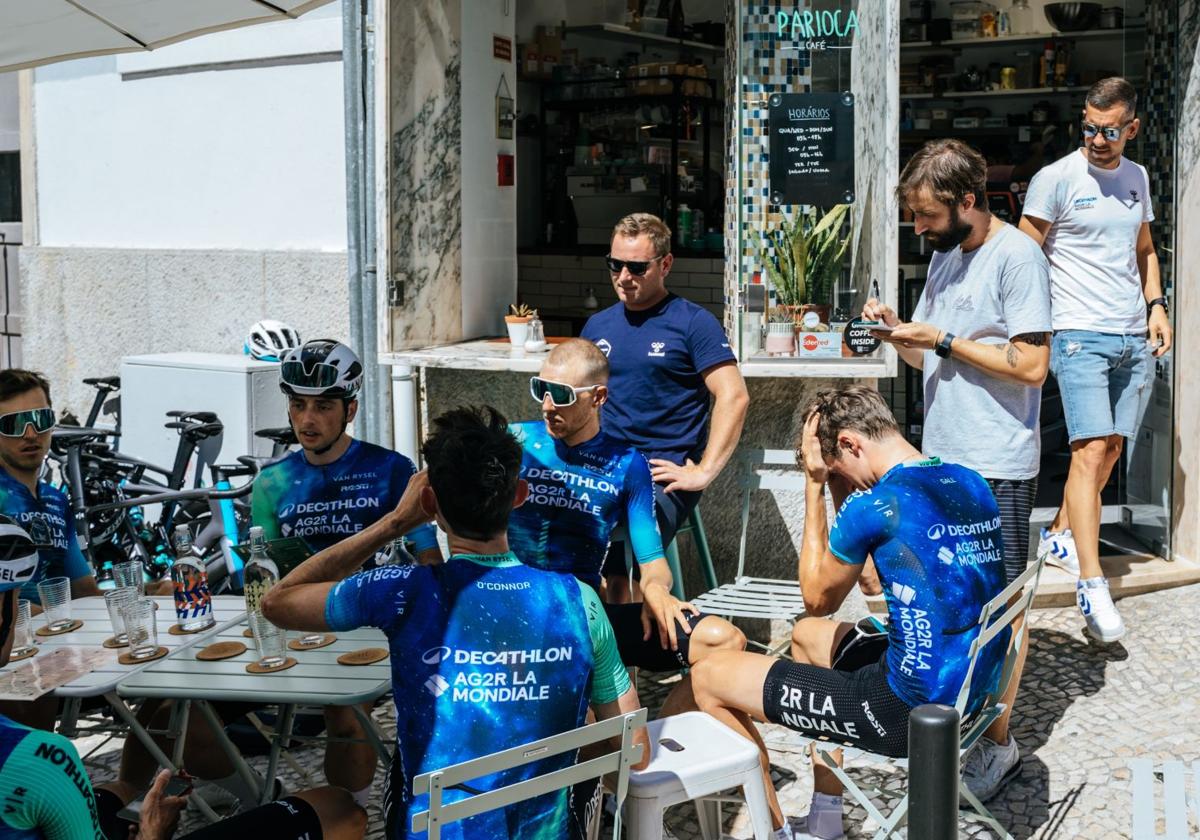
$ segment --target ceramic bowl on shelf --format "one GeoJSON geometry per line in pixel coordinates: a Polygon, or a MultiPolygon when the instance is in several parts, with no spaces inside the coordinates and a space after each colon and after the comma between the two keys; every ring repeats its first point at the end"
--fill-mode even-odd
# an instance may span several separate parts
{"type": "Polygon", "coordinates": [[[1096,2],[1055,2],[1047,4],[1044,8],[1044,13],[1047,20],[1054,28],[1061,32],[1072,32],[1085,31],[1096,27],[1100,19],[1103,4],[1096,2]]]}

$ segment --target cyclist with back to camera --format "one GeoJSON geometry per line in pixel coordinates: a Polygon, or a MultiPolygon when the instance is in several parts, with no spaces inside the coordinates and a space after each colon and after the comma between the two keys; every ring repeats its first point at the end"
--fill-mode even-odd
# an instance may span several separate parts
{"type": "MultiPolygon", "coordinates": [[[[416,468],[404,455],[351,437],[346,430],[358,411],[357,397],[363,373],[362,363],[349,347],[330,339],[318,339],[285,353],[280,368],[280,388],[288,398],[288,415],[301,449],[264,468],[255,481],[252,503],[252,523],[263,528],[265,538],[300,537],[315,551],[320,551],[366,528],[396,506],[416,468]]],[[[350,708],[326,707],[326,728],[332,737],[358,739],[357,743],[329,742],[324,765],[329,782],[351,790],[360,804],[365,804],[375,770],[375,755],[350,708]]],[[[424,523],[409,533],[422,563],[441,561],[433,526],[424,523]]]]}

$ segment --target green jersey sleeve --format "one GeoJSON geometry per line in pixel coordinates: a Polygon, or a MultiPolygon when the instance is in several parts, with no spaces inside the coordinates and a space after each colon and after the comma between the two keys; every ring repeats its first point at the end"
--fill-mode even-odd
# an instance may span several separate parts
{"type": "MultiPolygon", "coordinates": [[[[92,786],[77,752],[69,740],[57,734],[36,730],[30,730],[12,749],[0,768],[0,824],[11,830],[36,832],[46,840],[105,840],[98,818],[92,786]]],[[[8,833],[0,830],[0,837],[8,833]]]]}
{"type": "Polygon", "coordinates": [[[598,595],[592,587],[576,579],[587,618],[593,651],[593,674],[590,699],[594,705],[613,702],[630,689],[631,685],[628,673],[619,655],[614,633],[598,595]]]}
{"type": "Polygon", "coordinates": [[[268,469],[261,472],[254,482],[251,509],[252,525],[262,527],[265,540],[279,539],[282,535],[278,517],[278,507],[273,489],[275,484],[274,477],[274,471],[268,469]]]}

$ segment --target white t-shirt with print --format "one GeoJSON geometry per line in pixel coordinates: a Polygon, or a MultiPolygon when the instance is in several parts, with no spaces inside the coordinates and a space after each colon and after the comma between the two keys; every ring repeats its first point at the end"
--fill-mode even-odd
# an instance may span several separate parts
{"type": "Polygon", "coordinates": [[[1051,222],[1043,246],[1050,265],[1052,320],[1054,330],[1078,329],[1113,334],[1145,335],[1147,328],[1145,304],[1137,261],[1136,246],[1142,224],[1154,220],[1146,168],[1123,157],[1113,170],[1091,166],[1082,150],[1076,150],[1035,174],[1028,189],[1022,214],[1051,222]]]}

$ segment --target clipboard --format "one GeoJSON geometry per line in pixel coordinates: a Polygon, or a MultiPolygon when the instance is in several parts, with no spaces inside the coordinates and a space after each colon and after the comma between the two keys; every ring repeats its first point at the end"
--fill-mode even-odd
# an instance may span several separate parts
{"type": "MultiPolygon", "coordinates": [[[[267,541],[266,545],[268,556],[276,563],[281,578],[289,573],[315,553],[301,537],[286,537],[267,541]]],[[[243,543],[232,547],[245,564],[250,558],[250,543],[243,543]]]]}

